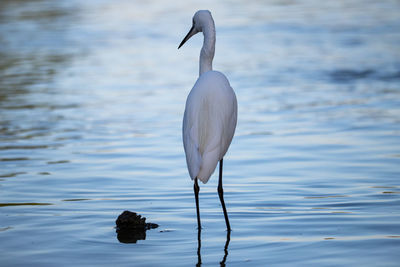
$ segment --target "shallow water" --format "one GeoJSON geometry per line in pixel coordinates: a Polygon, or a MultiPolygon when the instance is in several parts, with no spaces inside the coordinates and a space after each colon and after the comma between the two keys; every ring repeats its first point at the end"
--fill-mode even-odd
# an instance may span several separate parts
{"type": "Polygon", "coordinates": [[[398,1],[268,1],[201,1],[188,1],[179,5],[158,1],[37,1],[1,1],[0,6],[0,198],[0,257],[2,266],[100,265],[105,266],[191,266],[201,261],[204,266],[216,266],[222,261],[229,266],[305,265],[332,266],[397,266],[400,259],[400,85],[400,5],[398,1]],[[201,7],[212,11],[217,27],[217,45],[214,68],[226,74],[236,92],[239,104],[239,119],[236,135],[224,162],[225,200],[233,230],[228,245],[225,224],[216,191],[216,173],[207,185],[201,185],[200,202],[203,227],[199,251],[192,183],[187,173],[181,137],[181,125],[185,99],[198,74],[198,58],[202,37],[197,35],[178,51],[177,46],[190,27],[192,14],[201,7]],[[147,231],[146,239],[133,244],[119,243],[114,227],[117,216],[126,209],[139,213],[161,227],[147,231]]]}

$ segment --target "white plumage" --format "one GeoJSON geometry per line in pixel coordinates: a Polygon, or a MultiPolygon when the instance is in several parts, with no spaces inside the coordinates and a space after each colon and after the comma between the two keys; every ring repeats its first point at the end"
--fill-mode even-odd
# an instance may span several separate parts
{"type": "Polygon", "coordinates": [[[198,32],[203,32],[204,36],[204,41],[200,56],[200,76],[188,96],[185,109],[183,124],[183,140],[189,173],[192,179],[197,178],[204,183],[206,183],[214,171],[218,163],[224,156],[232,140],[235,130],[237,119],[237,102],[235,94],[224,74],[220,72],[212,70],[212,61],[214,56],[215,46],[215,26],[210,12],[206,10],[200,10],[194,14],[192,28],[182,42],[179,48],[192,36],[198,32]]]}
{"type": "Polygon", "coordinates": [[[199,32],[203,32],[204,40],[200,54],[199,71],[200,75],[188,96],[185,109],[183,123],[183,140],[187,164],[190,176],[194,181],[194,189],[196,204],[198,226],[199,232],[201,228],[198,196],[199,192],[198,179],[206,184],[220,161],[220,166],[218,192],[223,210],[228,231],[230,231],[230,225],[223,197],[222,174],[222,166],[223,158],[227,151],[232,140],[235,131],[237,120],[237,102],[235,94],[224,74],[220,72],[212,70],[212,63],[215,51],[215,43],[216,35],[214,22],[210,12],[206,10],[200,10],[195,13],[192,26],[189,32],[178,47],[179,48],[192,36],[199,32]]]}
{"type": "Polygon", "coordinates": [[[237,103],[235,94],[230,85],[226,77],[221,73],[217,71],[207,71],[200,76],[196,82],[187,99],[183,123],[183,140],[189,173],[192,179],[197,178],[204,183],[206,183],[214,171],[218,163],[225,155],[232,140],[235,130],[237,118],[237,103]]]}

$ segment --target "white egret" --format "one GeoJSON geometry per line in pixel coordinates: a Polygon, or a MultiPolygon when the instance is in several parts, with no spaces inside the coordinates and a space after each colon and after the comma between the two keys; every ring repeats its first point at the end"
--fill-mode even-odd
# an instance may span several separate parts
{"type": "Polygon", "coordinates": [[[215,27],[211,12],[207,10],[201,10],[196,12],[193,18],[192,27],[179,46],[178,49],[191,37],[199,32],[203,32],[204,40],[200,55],[200,66],[199,77],[189,94],[186,103],[183,122],[183,140],[188,170],[191,178],[194,182],[194,190],[196,206],[198,229],[201,229],[198,194],[200,189],[197,181],[199,180],[206,184],[219,163],[219,175],[218,192],[220,201],[223,209],[227,230],[231,230],[223,196],[222,176],[223,162],[223,158],[226,153],[234,135],[237,122],[237,102],[235,94],[224,74],[220,72],[212,70],[212,62],[214,57],[216,36],[215,27]]]}

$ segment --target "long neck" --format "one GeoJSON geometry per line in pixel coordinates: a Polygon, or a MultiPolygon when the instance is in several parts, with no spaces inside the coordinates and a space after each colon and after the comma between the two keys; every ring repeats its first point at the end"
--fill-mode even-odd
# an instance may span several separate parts
{"type": "Polygon", "coordinates": [[[215,49],[216,35],[214,21],[211,20],[210,22],[203,26],[202,31],[203,31],[204,39],[203,45],[200,54],[200,66],[199,75],[200,75],[205,72],[212,70],[212,62],[214,57],[215,49]]]}

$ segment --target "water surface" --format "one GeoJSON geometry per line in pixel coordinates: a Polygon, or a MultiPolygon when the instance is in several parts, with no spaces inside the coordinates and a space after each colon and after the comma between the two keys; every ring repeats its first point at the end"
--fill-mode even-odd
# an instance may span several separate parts
{"type": "Polygon", "coordinates": [[[400,18],[398,1],[273,1],[190,1],[184,4],[168,4],[161,1],[2,1],[0,7],[0,210],[1,266],[101,265],[106,266],[188,266],[197,264],[200,256],[203,266],[218,266],[224,259],[227,266],[305,265],[332,266],[397,266],[400,259],[400,161],[400,18]],[[226,74],[236,92],[239,104],[239,117],[236,135],[224,162],[225,200],[233,229],[228,247],[223,215],[218,201],[216,173],[207,185],[201,185],[200,200],[203,228],[199,250],[192,183],[187,173],[181,137],[181,126],[185,99],[197,77],[201,35],[195,36],[178,51],[178,45],[189,29],[193,12],[205,7],[212,11],[217,27],[217,45],[214,68],[226,74]],[[138,212],[161,227],[147,231],[146,239],[133,244],[119,243],[114,227],[117,216],[126,209],[138,212]]]}

